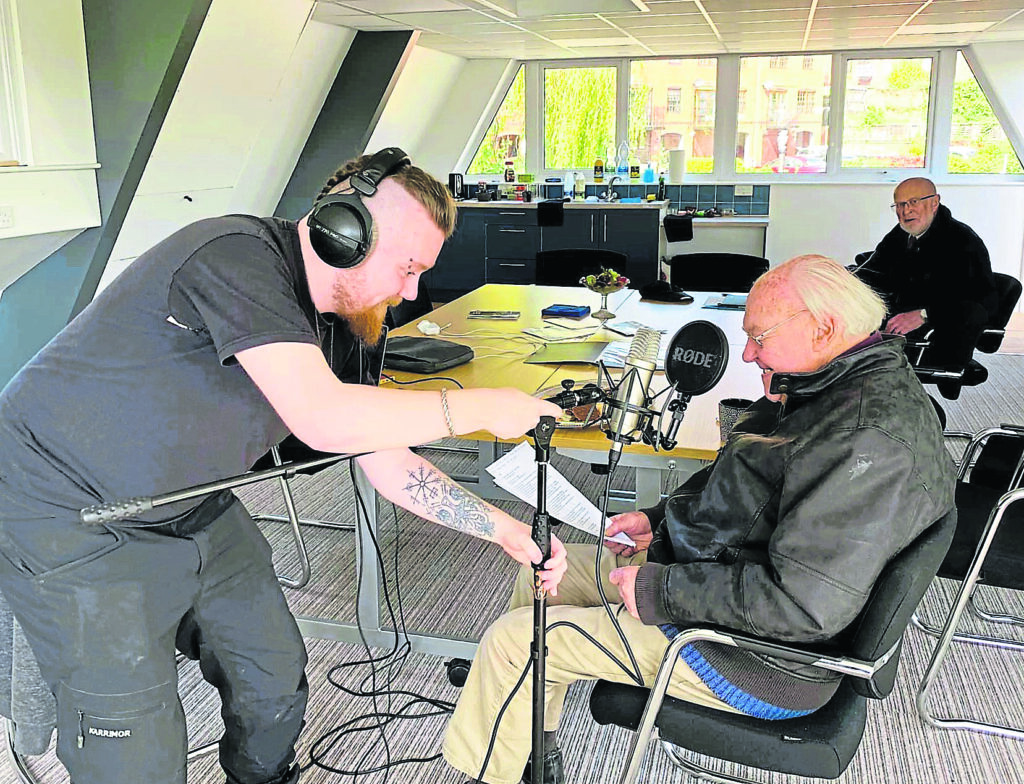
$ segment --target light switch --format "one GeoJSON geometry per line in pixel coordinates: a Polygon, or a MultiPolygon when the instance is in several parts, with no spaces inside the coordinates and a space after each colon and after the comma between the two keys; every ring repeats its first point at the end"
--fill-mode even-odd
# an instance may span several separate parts
{"type": "Polygon", "coordinates": [[[753,185],[748,184],[746,185],[734,185],[734,196],[745,196],[749,197],[753,195],[753,185]]]}

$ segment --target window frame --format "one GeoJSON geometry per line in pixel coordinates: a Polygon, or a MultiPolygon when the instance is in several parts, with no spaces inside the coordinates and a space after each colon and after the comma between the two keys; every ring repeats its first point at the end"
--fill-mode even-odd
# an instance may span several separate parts
{"type": "MultiPolygon", "coordinates": [[[[1006,128],[1006,113],[991,93],[987,80],[981,77],[969,46],[881,49],[790,51],[747,53],[715,53],[718,62],[716,75],[714,145],[716,151],[714,169],[708,174],[687,173],[686,183],[770,183],[774,184],[891,182],[896,179],[920,175],[949,182],[948,161],[956,54],[962,51],[1000,123],[1006,128]],[[783,174],[779,173],[743,173],[735,171],[735,156],[718,152],[734,150],[737,139],[739,74],[741,57],[808,57],[820,55],[830,56],[832,61],[830,84],[826,170],[820,173],[783,174]],[[921,168],[841,168],[842,131],[844,118],[847,63],[851,60],[917,58],[930,57],[933,64],[930,75],[925,166],[921,168]]],[[[615,139],[625,138],[628,121],[628,96],[631,61],[702,59],[702,54],[647,57],[599,58],[511,61],[510,77],[495,88],[504,96],[519,65],[526,67],[526,105],[527,161],[543,161],[543,70],[549,67],[617,67],[616,86],[615,139]]],[[[979,184],[1022,183],[1024,175],[957,173],[955,183],[960,184],[979,184]]],[[[470,139],[464,157],[467,166],[501,103],[495,100],[492,116],[481,122],[478,138],[470,139]]],[[[531,166],[531,171],[541,181],[546,177],[561,176],[565,170],[549,170],[531,166]]]]}
{"type": "Polygon", "coordinates": [[[20,166],[31,165],[31,147],[27,124],[27,107],[21,44],[17,20],[16,0],[0,0],[0,118],[0,161],[17,161],[20,166]]]}

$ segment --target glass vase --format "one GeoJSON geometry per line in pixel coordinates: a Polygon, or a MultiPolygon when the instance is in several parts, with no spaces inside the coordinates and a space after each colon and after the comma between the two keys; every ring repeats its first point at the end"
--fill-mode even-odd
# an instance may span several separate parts
{"type": "Polygon", "coordinates": [[[614,318],[615,314],[608,309],[608,293],[600,293],[601,298],[600,307],[596,312],[592,313],[592,317],[602,322],[604,322],[614,318]]]}

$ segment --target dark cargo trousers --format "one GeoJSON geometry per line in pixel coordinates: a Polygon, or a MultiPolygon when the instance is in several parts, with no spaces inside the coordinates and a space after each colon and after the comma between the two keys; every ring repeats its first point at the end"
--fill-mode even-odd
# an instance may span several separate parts
{"type": "Polygon", "coordinates": [[[240,502],[219,505],[215,518],[199,531],[187,533],[84,524],[66,514],[54,516],[54,508],[11,505],[11,495],[0,494],[0,587],[29,639],[44,676],[58,699],[57,753],[75,784],[184,784],[187,739],[183,712],[177,693],[176,645],[199,661],[204,677],[220,691],[225,732],[220,742],[220,761],[231,783],[260,784],[286,778],[306,706],[305,648],[272,569],[270,547],[240,502]]]}

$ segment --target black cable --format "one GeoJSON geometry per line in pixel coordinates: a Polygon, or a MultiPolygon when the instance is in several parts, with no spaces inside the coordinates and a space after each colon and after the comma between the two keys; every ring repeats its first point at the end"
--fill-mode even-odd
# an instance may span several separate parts
{"type": "Polygon", "coordinates": [[[417,384],[432,381],[448,381],[456,385],[460,389],[464,389],[464,386],[456,379],[449,377],[434,376],[402,381],[386,374],[382,373],[381,378],[385,379],[392,383],[404,386],[417,384]]]}
{"type": "MultiPolygon", "coordinates": [[[[373,655],[364,635],[357,613],[357,628],[367,655],[365,659],[336,665],[327,672],[328,682],[348,695],[372,700],[373,710],[369,713],[358,716],[326,732],[310,745],[310,764],[299,768],[304,771],[314,766],[341,775],[355,777],[385,771],[383,782],[387,781],[387,771],[403,764],[434,761],[441,757],[440,753],[427,757],[391,758],[391,750],[386,734],[386,728],[395,721],[428,718],[449,714],[454,710],[454,703],[392,687],[411,653],[411,644],[408,639],[399,576],[400,531],[397,508],[392,504],[396,532],[394,547],[395,595],[398,610],[397,617],[386,578],[382,580],[383,594],[389,620],[394,631],[394,641],[391,650],[380,656],[373,655]],[[325,761],[325,756],[332,751],[343,738],[356,733],[373,731],[378,734],[384,746],[385,762],[369,768],[360,767],[377,748],[370,746],[359,759],[353,771],[333,766],[325,761]],[[370,671],[355,688],[345,686],[337,677],[343,670],[369,664],[370,671]],[[427,710],[414,713],[408,712],[418,706],[428,706],[427,710]],[[407,701],[396,707],[396,697],[409,697],[407,701]],[[387,697],[386,706],[381,706],[377,700],[383,696],[387,697]]],[[[373,531],[367,528],[381,575],[387,577],[380,545],[373,531]]],[[[363,520],[367,519],[365,499],[359,494],[355,481],[354,470],[350,462],[350,473],[356,498],[363,520]]],[[[362,540],[357,537],[357,558],[362,559],[362,540]]],[[[357,607],[362,588],[357,582],[357,607]]]]}

